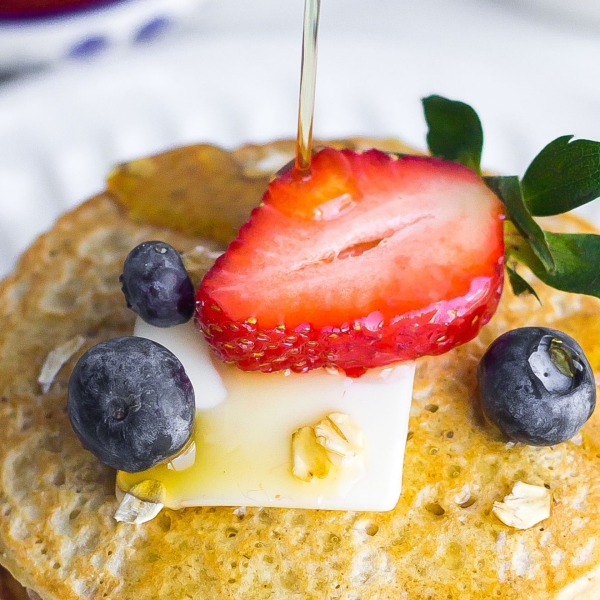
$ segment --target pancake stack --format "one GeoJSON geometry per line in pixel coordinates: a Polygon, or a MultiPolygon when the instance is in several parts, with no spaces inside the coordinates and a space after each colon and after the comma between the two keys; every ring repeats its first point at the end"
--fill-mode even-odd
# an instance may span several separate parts
{"type": "MultiPolygon", "coordinates": [[[[99,599],[286,599],[321,600],[533,598],[563,600],[600,597],[600,415],[594,415],[574,439],[554,447],[533,447],[508,441],[482,417],[476,383],[477,362],[489,344],[504,331],[526,325],[547,326],[564,331],[581,343],[596,374],[600,373],[600,300],[552,290],[531,277],[542,304],[531,296],[517,297],[506,289],[498,312],[475,340],[438,357],[419,358],[405,459],[402,496],[394,511],[371,513],[232,507],[163,510],[154,520],[139,526],[116,522],[115,473],[82,448],[70,426],[66,411],[67,382],[75,362],[86,349],[107,338],[131,334],[135,315],[126,308],[118,279],[127,252],[143,240],[160,239],[187,253],[200,244],[216,249],[223,247],[259,200],[269,176],[292,158],[295,144],[291,141],[240,148],[230,153],[208,146],[193,146],[121,166],[112,175],[110,188],[64,216],[23,255],[15,271],[0,286],[0,562],[24,587],[44,600],[99,599]],[[548,488],[553,498],[550,518],[525,531],[502,524],[491,511],[494,501],[501,501],[518,481],[548,488]],[[77,338],[81,343],[44,392],[37,379],[50,352],[77,338]],[[208,202],[213,207],[199,226],[185,225],[186,206],[200,209],[208,202]],[[172,214],[160,213],[152,199],[158,195],[173,199],[172,214]],[[139,200],[131,213],[125,207],[133,196],[139,200]],[[231,199],[243,198],[234,210],[231,199]]],[[[545,228],[557,231],[593,231],[589,225],[573,217],[547,218],[545,228]]],[[[407,151],[398,142],[359,140],[336,142],[359,150],[374,146],[390,151],[407,151]]],[[[9,577],[1,575],[0,598],[10,600],[26,597],[9,577]]]]}

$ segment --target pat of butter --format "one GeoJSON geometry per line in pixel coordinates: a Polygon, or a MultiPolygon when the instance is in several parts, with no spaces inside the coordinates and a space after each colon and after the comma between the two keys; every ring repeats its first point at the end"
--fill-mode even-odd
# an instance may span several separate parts
{"type": "Polygon", "coordinates": [[[414,373],[414,362],[401,363],[391,368],[372,370],[357,380],[321,369],[304,374],[264,373],[247,373],[212,358],[210,349],[192,323],[167,329],[156,328],[138,320],[134,334],[154,340],[171,350],[182,362],[195,390],[197,410],[193,446],[186,455],[143,472],[133,474],[118,472],[117,485],[124,490],[145,479],[159,480],[166,488],[165,506],[173,508],[192,506],[254,506],[369,511],[391,510],[399,499],[414,373]],[[326,478],[303,482],[292,475],[292,435],[298,428],[316,423],[331,412],[347,413],[362,432],[364,439],[364,449],[360,456],[346,464],[334,465],[326,478]]]}

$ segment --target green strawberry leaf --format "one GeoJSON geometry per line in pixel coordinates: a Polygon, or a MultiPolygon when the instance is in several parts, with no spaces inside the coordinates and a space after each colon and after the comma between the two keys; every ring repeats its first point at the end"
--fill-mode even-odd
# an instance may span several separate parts
{"type": "Polygon", "coordinates": [[[480,165],[483,142],[483,132],[480,120],[474,109],[465,103],[450,100],[437,95],[433,95],[422,99],[426,121],[428,126],[427,141],[428,147],[432,155],[463,164],[480,173],[480,165]]]}
{"type": "Polygon", "coordinates": [[[523,237],[531,247],[536,256],[548,272],[554,272],[555,267],[553,257],[544,232],[530,214],[523,200],[521,187],[517,176],[501,176],[499,177],[484,177],[485,184],[495,193],[505,206],[513,223],[523,237]]]}
{"type": "Polygon", "coordinates": [[[600,143],[588,140],[569,141],[574,137],[568,135],[557,138],[546,146],[534,159],[523,176],[522,183],[523,197],[532,215],[539,216],[546,216],[560,214],[587,203],[600,196],[600,143]]]}
{"type": "Polygon", "coordinates": [[[560,234],[545,232],[546,239],[555,262],[555,269],[552,273],[546,269],[527,243],[512,243],[510,249],[511,256],[528,266],[541,281],[557,289],[569,292],[585,294],[600,298],[600,270],[598,266],[598,256],[600,256],[600,235],[592,234],[560,234]]]}
{"type": "Polygon", "coordinates": [[[535,290],[526,280],[519,275],[515,269],[507,265],[506,264],[506,269],[508,276],[509,282],[511,286],[513,293],[517,296],[525,294],[530,294],[534,296],[538,301],[541,305],[540,299],[535,290]]]}

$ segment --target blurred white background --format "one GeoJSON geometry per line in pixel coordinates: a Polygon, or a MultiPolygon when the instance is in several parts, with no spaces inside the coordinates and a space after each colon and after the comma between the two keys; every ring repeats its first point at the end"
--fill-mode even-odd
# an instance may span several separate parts
{"type": "MultiPolygon", "coordinates": [[[[178,14],[165,14],[161,0],[125,0],[94,15],[106,28],[119,7],[120,38],[108,35],[93,56],[65,59],[54,57],[49,65],[15,74],[8,50],[0,48],[0,132],[0,278],[11,269],[18,254],[63,211],[102,189],[105,174],[115,163],[187,143],[210,141],[225,146],[295,136],[301,48],[303,0],[190,0],[178,14]],[[153,7],[154,17],[169,25],[152,39],[129,43],[122,30],[129,2],[153,7]]],[[[419,99],[433,92],[470,103],[480,114],[486,135],[484,166],[504,173],[521,174],[534,155],[550,140],[565,133],[600,140],[600,3],[523,0],[379,0],[322,0],[315,131],[317,137],[354,135],[395,136],[423,149],[425,142],[425,127],[419,99]]],[[[28,46],[43,48],[42,35],[28,32],[28,46]]],[[[8,40],[9,28],[0,22],[0,39],[8,40]]],[[[12,24],[9,32],[14,38],[19,33],[12,24]]]]}

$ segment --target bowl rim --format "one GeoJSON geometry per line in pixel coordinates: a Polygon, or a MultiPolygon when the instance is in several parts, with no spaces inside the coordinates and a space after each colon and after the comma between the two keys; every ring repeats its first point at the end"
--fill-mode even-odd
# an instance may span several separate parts
{"type": "Polygon", "coordinates": [[[79,17],[107,9],[117,4],[124,4],[134,0],[70,0],[69,6],[56,8],[26,9],[19,10],[19,9],[8,11],[0,6],[0,26],[23,25],[31,24],[33,25],[58,19],[63,20],[73,17],[79,17]]]}

